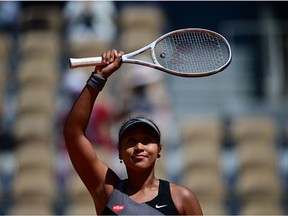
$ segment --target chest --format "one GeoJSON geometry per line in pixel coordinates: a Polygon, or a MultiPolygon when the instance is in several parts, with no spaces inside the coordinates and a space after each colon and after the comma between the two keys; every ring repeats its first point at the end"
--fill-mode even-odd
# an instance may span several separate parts
{"type": "Polygon", "coordinates": [[[170,192],[169,183],[166,183],[166,187],[163,183],[154,189],[150,190],[141,190],[136,193],[132,193],[126,190],[122,190],[115,189],[112,194],[103,212],[103,215],[111,214],[115,214],[116,211],[123,215],[177,215],[178,211],[173,202],[170,192]]]}
{"type": "Polygon", "coordinates": [[[128,194],[129,198],[138,203],[142,203],[150,201],[157,197],[158,193],[158,188],[151,188],[153,189],[149,189],[141,190],[135,193],[127,191],[127,196],[128,194]]]}

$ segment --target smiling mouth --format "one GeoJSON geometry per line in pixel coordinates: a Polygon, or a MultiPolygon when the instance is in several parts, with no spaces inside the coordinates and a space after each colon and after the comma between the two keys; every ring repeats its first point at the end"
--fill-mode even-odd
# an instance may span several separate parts
{"type": "Polygon", "coordinates": [[[144,155],[134,155],[133,154],[132,159],[142,159],[148,157],[144,155]]]}

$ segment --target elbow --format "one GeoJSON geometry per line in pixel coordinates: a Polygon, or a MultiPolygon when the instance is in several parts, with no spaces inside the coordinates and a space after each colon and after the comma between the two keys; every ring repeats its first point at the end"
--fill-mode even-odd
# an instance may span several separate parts
{"type": "Polygon", "coordinates": [[[71,127],[70,128],[68,124],[65,124],[63,129],[63,133],[64,139],[66,143],[69,143],[69,141],[73,136],[74,132],[73,134],[73,129],[71,127]]]}
{"type": "Polygon", "coordinates": [[[64,126],[63,131],[64,141],[65,139],[66,145],[77,138],[78,135],[80,134],[76,128],[71,125],[66,123],[64,126]]]}
{"type": "Polygon", "coordinates": [[[85,130],[78,124],[73,123],[75,122],[71,122],[67,121],[64,126],[63,130],[63,134],[64,140],[66,144],[66,146],[76,142],[76,141],[80,140],[84,137],[86,137],[85,134],[85,130]]]}

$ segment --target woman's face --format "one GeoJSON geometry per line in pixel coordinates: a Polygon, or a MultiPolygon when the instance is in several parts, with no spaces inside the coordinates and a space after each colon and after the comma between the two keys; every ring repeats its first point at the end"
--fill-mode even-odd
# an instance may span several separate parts
{"type": "Polygon", "coordinates": [[[133,169],[138,168],[135,170],[145,169],[153,167],[157,158],[160,157],[161,146],[158,143],[158,138],[154,130],[146,126],[142,127],[138,125],[130,129],[125,133],[121,139],[121,146],[119,150],[119,156],[124,162],[127,167],[133,169]]]}

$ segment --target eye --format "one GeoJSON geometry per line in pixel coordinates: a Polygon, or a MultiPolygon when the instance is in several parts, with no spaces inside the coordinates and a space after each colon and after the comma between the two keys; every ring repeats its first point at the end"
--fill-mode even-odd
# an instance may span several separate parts
{"type": "Polygon", "coordinates": [[[137,142],[135,138],[132,137],[127,140],[127,144],[128,146],[132,146],[136,144],[136,142],[137,142]]]}
{"type": "Polygon", "coordinates": [[[147,136],[148,137],[144,137],[144,139],[142,141],[143,144],[145,145],[149,144],[153,142],[153,139],[151,137],[147,136]]]}

